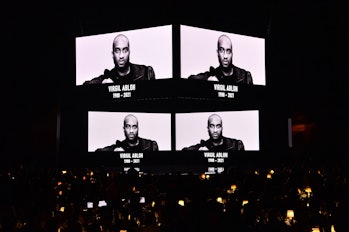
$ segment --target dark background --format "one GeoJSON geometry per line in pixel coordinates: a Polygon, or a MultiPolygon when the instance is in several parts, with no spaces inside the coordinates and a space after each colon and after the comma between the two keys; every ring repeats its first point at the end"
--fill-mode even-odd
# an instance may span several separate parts
{"type": "Polygon", "coordinates": [[[143,27],[179,23],[267,38],[267,84],[270,91],[270,108],[285,110],[295,124],[305,124],[307,129],[300,132],[294,132],[294,150],[301,153],[317,153],[322,156],[332,158],[346,154],[348,142],[348,78],[347,69],[349,60],[348,41],[347,7],[336,1],[275,1],[226,1],[207,4],[201,3],[197,6],[189,6],[187,1],[138,2],[134,1],[120,2],[104,0],[100,1],[77,1],[70,3],[54,1],[22,2],[10,2],[2,8],[1,18],[3,66],[1,92],[1,160],[21,159],[47,161],[54,161],[57,155],[57,119],[65,109],[67,103],[74,105],[75,65],[75,36],[89,35],[143,27]]]}

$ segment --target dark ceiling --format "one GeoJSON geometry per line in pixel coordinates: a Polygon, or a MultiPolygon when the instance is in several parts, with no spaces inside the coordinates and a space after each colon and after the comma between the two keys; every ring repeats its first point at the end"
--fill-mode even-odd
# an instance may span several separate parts
{"type": "Polygon", "coordinates": [[[111,32],[126,28],[161,25],[176,23],[190,24],[229,31],[233,28],[234,32],[267,38],[268,44],[267,51],[269,63],[268,76],[274,92],[275,101],[283,101],[291,116],[295,121],[315,123],[317,129],[314,136],[316,141],[328,141],[327,145],[337,151],[345,151],[348,138],[348,115],[347,110],[348,90],[348,75],[346,71],[348,64],[348,29],[346,8],[335,1],[284,1],[280,3],[276,1],[223,1],[212,3],[201,3],[196,6],[188,6],[188,1],[162,1],[158,3],[146,1],[141,2],[131,1],[124,2],[104,0],[102,1],[76,1],[72,3],[58,3],[58,1],[14,2],[3,8],[5,13],[1,15],[3,47],[3,62],[4,66],[2,90],[2,117],[1,136],[3,156],[43,154],[55,154],[56,145],[56,119],[61,107],[61,99],[74,84],[74,37],[78,36],[111,32]]]}

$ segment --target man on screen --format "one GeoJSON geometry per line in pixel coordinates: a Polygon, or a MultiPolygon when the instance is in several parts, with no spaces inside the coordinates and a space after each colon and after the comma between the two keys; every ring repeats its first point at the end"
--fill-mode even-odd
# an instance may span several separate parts
{"type": "Polygon", "coordinates": [[[96,152],[103,151],[120,151],[133,152],[154,151],[158,151],[158,146],[157,142],[149,139],[142,138],[138,136],[138,120],[134,115],[130,114],[124,118],[123,128],[125,136],[125,139],[121,141],[117,140],[114,144],[107,146],[106,147],[97,149],[96,152]]]}
{"type": "Polygon", "coordinates": [[[244,145],[242,141],[238,139],[224,137],[222,133],[223,129],[222,120],[220,116],[216,114],[209,115],[207,128],[208,129],[209,139],[207,140],[201,140],[201,142],[195,145],[183,148],[182,150],[193,151],[202,151],[200,150],[207,151],[244,151],[244,145]]]}
{"type": "Polygon", "coordinates": [[[90,80],[84,82],[83,85],[90,84],[94,84],[113,83],[119,80],[131,81],[146,80],[151,80],[155,79],[155,74],[152,66],[141,65],[139,64],[134,64],[130,62],[130,45],[128,37],[122,34],[119,34],[114,38],[112,48],[112,56],[115,67],[111,70],[105,69],[104,74],[103,74],[90,80]]]}
{"type": "Polygon", "coordinates": [[[252,76],[250,72],[246,70],[233,65],[232,61],[233,57],[232,42],[228,36],[223,34],[218,38],[217,49],[217,53],[219,64],[217,68],[211,66],[208,71],[194,75],[190,75],[187,79],[194,79],[201,80],[214,81],[227,82],[235,84],[253,84],[252,76]]]}

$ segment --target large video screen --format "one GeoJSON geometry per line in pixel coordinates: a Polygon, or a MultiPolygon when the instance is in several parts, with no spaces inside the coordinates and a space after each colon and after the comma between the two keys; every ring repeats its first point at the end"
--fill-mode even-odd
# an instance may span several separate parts
{"type": "Polygon", "coordinates": [[[161,26],[109,33],[85,36],[75,38],[76,52],[76,86],[87,84],[95,84],[114,83],[123,80],[128,81],[162,79],[172,78],[173,74],[172,61],[173,57],[172,46],[172,25],[161,26]]]}
{"type": "Polygon", "coordinates": [[[118,112],[88,111],[88,152],[110,151],[111,152],[137,152],[160,151],[171,151],[171,113],[118,112]]]}
{"type": "Polygon", "coordinates": [[[88,111],[88,152],[103,151],[103,149],[112,145],[115,148],[112,150],[104,149],[104,151],[127,151],[128,148],[135,152],[148,151],[167,151],[171,150],[171,114],[167,113],[150,113],[128,112],[114,112],[88,111]],[[139,144],[133,148],[128,145],[128,141],[132,146],[132,141],[135,141],[135,145],[139,144]],[[151,147],[148,146],[157,146],[157,148],[151,147]]]}
{"type": "Polygon", "coordinates": [[[260,151],[259,126],[259,110],[245,110],[243,111],[229,111],[203,112],[175,113],[176,149],[178,151],[214,151],[218,152],[235,151],[260,151]]]}
{"type": "Polygon", "coordinates": [[[181,78],[214,81],[222,81],[234,84],[249,84],[266,86],[265,45],[265,39],[256,37],[196,27],[184,25],[180,25],[180,56],[181,78]]]}

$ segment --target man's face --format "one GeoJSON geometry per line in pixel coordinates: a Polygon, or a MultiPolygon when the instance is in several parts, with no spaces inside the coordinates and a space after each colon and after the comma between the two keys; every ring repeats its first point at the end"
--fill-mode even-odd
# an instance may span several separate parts
{"type": "Polygon", "coordinates": [[[232,49],[232,45],[229,39],[225,38],[222,38],[219,43],[217,52],[220,65],[225,68],[228,68],[232,63],[232,55],[233,57],[232,49]]]}
{"type": "Polygon", "coordinates": [[[113,52],[112,52],[114,64],[118,67],[122,68],[128,65],[129,61],[129,53],[130,55],[129,48],[129,43],[127,39],[128,38],[121,37],[114,41],[113,50],[113,52]]]}
{"type": "Polygon", "coordinates": [[[133,141],[137,139],[138,137],[138,122],[136,118],[132,117],[129,117],[125,119],[124,126],[124,133],[127,140],[133,141]]]}
{"type": "Polygon", "coordinates": [[[213,140],[217,140],[221,138],[222,134],[222,122],[220,118],[216,117],[213,117],[209,119],[208,125],[208,129],[209,137],[213,140]]]}

